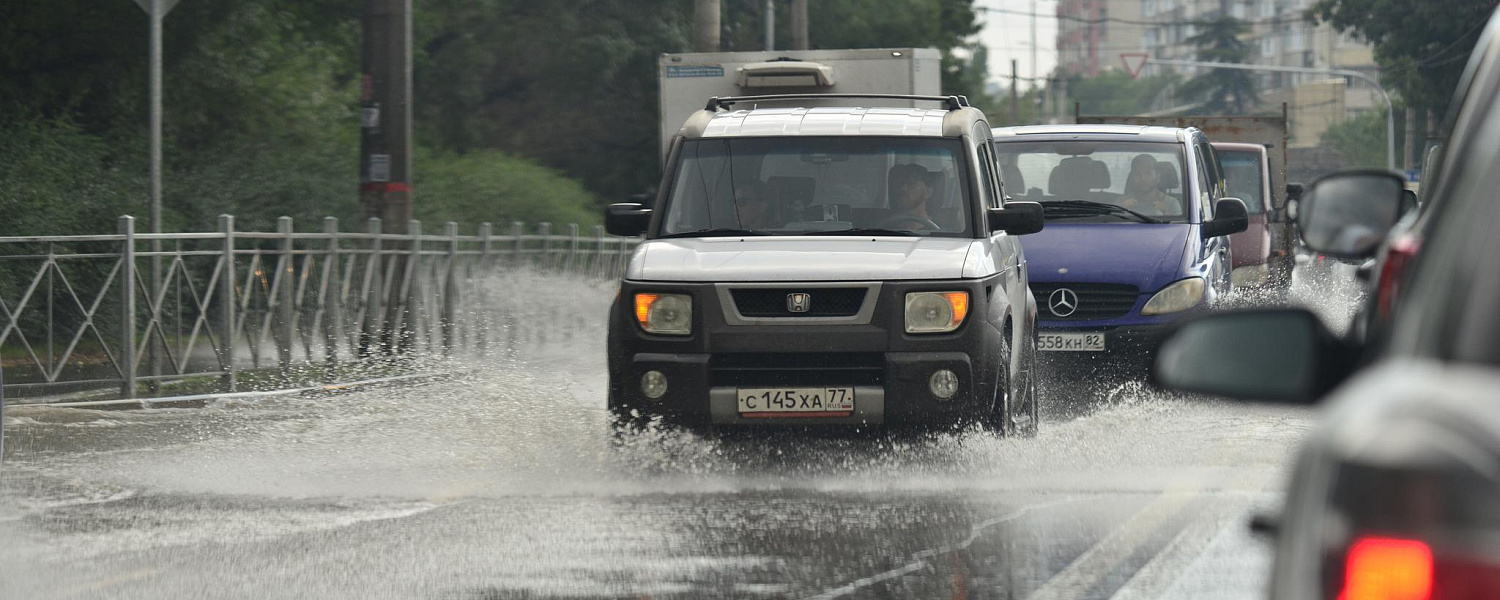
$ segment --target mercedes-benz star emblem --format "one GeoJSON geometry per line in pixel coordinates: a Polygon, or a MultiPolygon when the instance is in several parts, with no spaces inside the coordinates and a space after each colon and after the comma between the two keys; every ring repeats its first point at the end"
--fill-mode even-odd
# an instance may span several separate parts
{"type": "Polygon", "coordinates": [[[806,313],[810,308],[810,294],[806,293],[792,293],[787,295],[787,311],[794,313],[806,313]]]}
{"type": "Polygon", "coordinates": [[[1079,302],[1077,294],[1069,288],[1059,288],[1050,295],[1048,301],[1049,309],[1056,317],[1067,317],[1071,315],[1076,311],[1079,302]]]}

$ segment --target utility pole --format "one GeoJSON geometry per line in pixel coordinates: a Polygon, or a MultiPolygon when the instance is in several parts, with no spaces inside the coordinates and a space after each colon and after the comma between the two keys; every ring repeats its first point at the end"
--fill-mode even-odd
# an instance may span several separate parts
{"type": "Polygon", "coordinates": [[[720,0],[695,0],[694,7],[694,51],[699,52],[716,52],[720,50],[720,0]]]}
{"type": "Polygon", "coordinates": [[[775,0],[764,0],[764,11],[765,38],[764,49],[771,52],[775,47],[775,0]]]}
{"type": "Polygon", "coordinates": [[[1037,18],[1037,4],[1036,0],[1031,0],[1030,7],[1030,20],[1031,54],[1030,75],[1032,79],[1032,84],[1034,88],[1041,80],[1038,71],[1037,18]]]}
{"type": "MultiPolygon", "coordinates": [[[[360,200],[363,219],[381,218],[383,234],[404,234],[412,217],[411,185],[411,119],[412,115],[411,22],[411,0],[366,0],[363,18],[361,93],[360,200]]],[[[396,345],[390,326],[396,322],[392,311],[375,331],[367,331],[361,345],[367,347],[377,339],[391,351],[396,345]]],[[[393,285],[386,305],[394,311],[406,305],[399,297],[401,285],[393,285]]],[[[398,259],[394,272],[399,277],[404,267],[398,259]]]]}
{"type": "MultiPolygon", "coordinates": [[[[152,234],[162,233],[162,165],[163,29],[164,18],[177,4],[179,0],[135,0],[136,4],[147,13],[149,21],[149,126],[150,130],[149,203],[149,229],[152,234]]],[[[153,302],[158,298],[162,282],[161,241],[153,239],[150,246],[152,251],[150,284],[147,289],[153,302]]],[[[149,369],[152,375],[160,375],[160,365],[156,343],[147,343],[149,369]]],[[[151,379],[149,384],[154,392],[159,384],[157,379],[151,379]]],[[[149,342],[151,336],[151,328],[145,333],[149,342]]]]}
{"type": "Polygon", "coordinates": [[[790,23],[791,50],[808,50],[810,46],[809,37],[808,0],[791,0],[790,23]]]}
{"type": "Polygon", "coordinates": [[[1012,80],[1010,104],[1011,104],[1011,125],[1020,125],[1018,85],[1019,85],[1018,68],[1018,60],[1012,58],[1012,74],[1011,76],[1012,80]]]}
{"type": "Polygon", "coordinates": [[[361,96],[361,148],[360,181],[362,218],[381,218],[386,233],[404,233],[412,214],[410,181],[411,167],[411,0],[366,0],[363,29],[361,96]]]}

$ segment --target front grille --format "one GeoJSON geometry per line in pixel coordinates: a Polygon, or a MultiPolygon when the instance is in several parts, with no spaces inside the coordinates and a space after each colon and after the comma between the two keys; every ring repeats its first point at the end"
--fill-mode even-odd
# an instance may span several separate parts
{"type": "Polygon", "coordinates": [[[714,355],[709,362],[711,386],[753,387],[858,385],[883,386],[885,377],[884,356],[880,353],[729,353],[714,355]]]}
{"type": "Polygon", "coordinates": [[[1136,286],[1120,284],[1074,283],[1050,283],[1034,282],[1029,285],[1039,306],[1039,319],[1046,321],[1074,321],[1118,318],[1129,314],[1137,302],[1139,291],[1136,286]],[[1064,288],[1073,292],[1077,298],[1075,310],[1069,315],[1063,307],[1054,312],[1054,303],[1062,297],[1054,298],[1053,293],[1064,288]],[[1063,312],[1066,316],[1057,313],[1063,312]]]}
{"type": "Polygon", "coordinates": [[[739,312],[745,318],[851,317],[859,313],[867,294],[867,288],[751,288],[729,290],[739,312]],[[808,293],[808,310],[804,312],[792,312],[789,308],[789,294],[808,293]]]}

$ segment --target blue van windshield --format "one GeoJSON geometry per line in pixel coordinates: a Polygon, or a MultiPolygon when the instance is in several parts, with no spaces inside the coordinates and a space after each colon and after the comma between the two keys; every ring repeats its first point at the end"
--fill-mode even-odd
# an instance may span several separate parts
{"type": "Polygon", "coordinates": [[[1184,191],[1183,162],[1180,144],[1102,140],[1042,142],[1000,142],[995,144],[997,158],[1007,193],[1017,200],[1040,202],[1045,208],[1047,221],[1134,223],[1187,222],[1189,213],[1184,191]]]}

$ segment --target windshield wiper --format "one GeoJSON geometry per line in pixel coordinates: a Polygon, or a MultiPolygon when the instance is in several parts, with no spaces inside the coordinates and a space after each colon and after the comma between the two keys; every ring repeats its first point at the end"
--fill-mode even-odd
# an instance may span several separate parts
{"type": "Polygon", "coordinates": [[[759,230],[749,229],[727,228],[708,228],[683,232],[672,233],[660,235],[657,239],[705,237],[763,236],[773,235],[771,233],[759,230]]]}
{"type": "Polygon", "coordinates": [[[831,236],[861,236],[865,235],[904,236],[914,236],[919,235],[912,231],[906,230],[877,228],[850,228],[852,229],[817,231],[807,232],[802,235],[831,236]]]}
{"type": "Polygon", "coordinates": [[[1077,211],[1092,215],[1113,215],[1133,218],[1144,223],[1161,224],[1166,222],[1121,206],[1098,202],[1078,200],[1067,200],[1063,201],[1045,201],[1041,203],[1045,210],[1051,211],[1056,209],[1077,211]]]}

